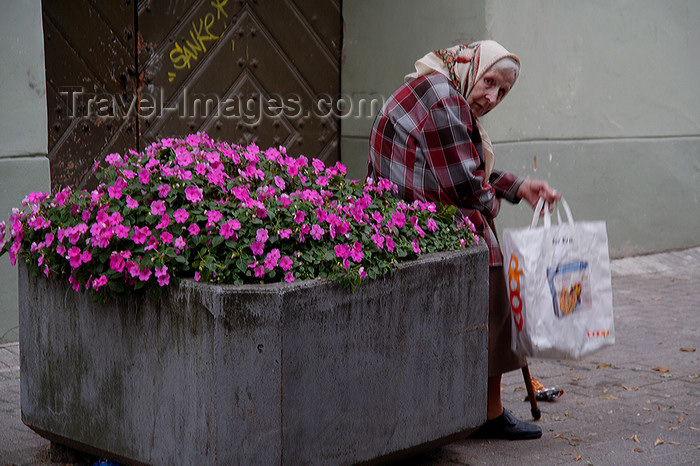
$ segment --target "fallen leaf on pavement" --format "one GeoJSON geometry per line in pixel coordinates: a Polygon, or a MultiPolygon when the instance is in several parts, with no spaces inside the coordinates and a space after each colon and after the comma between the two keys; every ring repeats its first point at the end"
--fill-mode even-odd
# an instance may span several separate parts
{"type": "Polygon", "coordinates": [[[657,366],[658,367],[654,367],[653,370],[656,371],[660,372],[665,373],[669,372],[669,369],[665,367],[657,366]]]}
{"type": "Polygon", "coordinates": [[[568,440],[568,439],[565,435],[561,433],[556,433],[553,438],[559,438],[563,439],[568,440]]]}
{"type": "Polygon", "coordinates": [[[572,377],[571,380],[575,382],[579,380],[579,377],[572,377]]]}
{"type": "Polygon", "coordinates": [[[684,352],[694,352],[697,350],[694,348],[687,347],[683,347],[679,349],[681,350],[679,351],[684,352]]]}
{"type": "Polygon", "coordinates": [[[625,389],[627,391],[631,391],[632,389],[630,387],[623,385],[622,384],[623,389],[625,389]]]}
{"type": "Polygon", "coordinates": [[[596,369],[600,369],[607,368],[611,367],[611,364],[607,363],[601,363],[603,364],[598,364],[596,367],[596,369]]]}
{"type": "Polygon", "coordinates": [[[619,400],[619,398],[613,395],[605,394],[603,395],[599,395],[599,399],[600,398],[615,400],[619,400]]]}
{"type": "Polygon", "coordinates": [[[664,444],[664,440],[660,438],[657,438],[655,442],[654,441],[654,445],[655,447],[659,445],[664,444]]]}
{"type": "Polygon", "coordinates": [[[575,457],[574,460],[575,461],[579,461],[583,458],[581,457],[583,456],[579,455],[575,457]]]}
{"type": "Polygon", "coordinates": [[[640,453],[645,451],[641,448],[638,447],[634,448],[634,452],[637,452],[640,453]]]}
{"type": "Polygon", "coordinates": [[[681,445],[681,443],[680,442],[672,441],[667,442],[672,445],[679,446],[677,445],[681,445]]]}
{"type": "Polygon", "coordinates": [[[632,437],[632,441],[633,439],[635,443],[639,443],[639,440],[637,434],[636,434],[632,437]]]}

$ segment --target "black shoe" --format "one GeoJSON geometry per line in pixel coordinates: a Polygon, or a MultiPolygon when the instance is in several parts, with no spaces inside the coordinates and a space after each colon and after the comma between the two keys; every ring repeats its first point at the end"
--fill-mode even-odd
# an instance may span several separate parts
{"type": "Polygon", "coordinates": [[[472,434],[472,438],[517,440],[536,439],[542,437],[542,431],[540,427],[533,424],[526,423],[519,420],[510,412],[504,408],[503,414],[496,418],[489,420],[472,434]]]}

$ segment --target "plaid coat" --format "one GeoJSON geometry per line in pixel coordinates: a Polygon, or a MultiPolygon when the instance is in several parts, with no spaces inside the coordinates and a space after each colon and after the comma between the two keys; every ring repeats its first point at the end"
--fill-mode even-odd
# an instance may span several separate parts
{"type": "Polygon", "coordinates": [[[413,80],[400,86],[387,101],[375,120],[370,137],[368,177],[388,179],[398,185],[400,197],[409,201],[416,199],[454,205],[474,223],[477,232],[486,242],[489,248],[489,265],[494,266],[503,265],[503,258],[495,231],[494,220],[499,211],[501,198],[517,204],[520,200],[515,193],[524,179],[513,174],[497,170],[486,180],[481,138],[473,116],[465,99],[445,76],[439,73],[434,73],[413,80]]]}

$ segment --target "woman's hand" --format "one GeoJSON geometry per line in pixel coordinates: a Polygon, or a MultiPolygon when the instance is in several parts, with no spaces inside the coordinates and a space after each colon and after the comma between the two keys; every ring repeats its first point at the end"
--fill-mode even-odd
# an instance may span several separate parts
{"type": "Polygon", "coordinates": [[[545,201],[550,203],[550,210],[552,207],[552,203],[561,198],[561,194],[551,188],[546,181],[526,179],[519,187],[516,194],[519,198],[524,199],[534,208],[536,207],[539,198],[544,198],[545,201]]]}

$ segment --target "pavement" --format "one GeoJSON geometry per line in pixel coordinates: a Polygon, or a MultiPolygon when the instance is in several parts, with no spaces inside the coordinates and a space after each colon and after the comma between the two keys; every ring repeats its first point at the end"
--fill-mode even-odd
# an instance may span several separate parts
{"type": "MultiPolygon", "coordinates": [[[[400,466],[431,465],[571,464],[578,465],[680,465],[700,463],[700,248],[620,259],[612,261],[616,343],[578,361],[530,360],[530,374],[548,388],[561,388],[564,392],[557,400],[537,402],[543,416],[536,422],[543,430],[542,439],[525,441],[481,440],[467,438],[397,462],[400,466]]],[[[41,465],[94,464],[96,459],[78,456],[54,446],[21,423],[20,393],[19,345],[15,344],[0,345],[0,465],[41,465]]],[[[522,420],[532,420],[522,375],[519,371],[503,375],[502,396],[504,405],[522,420]]]]}

